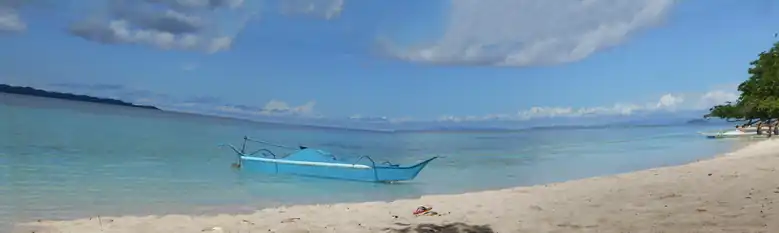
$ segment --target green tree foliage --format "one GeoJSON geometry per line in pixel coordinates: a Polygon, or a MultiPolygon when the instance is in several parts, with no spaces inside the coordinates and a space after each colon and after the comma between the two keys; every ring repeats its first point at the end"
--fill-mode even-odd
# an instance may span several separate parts
{"type": "Polygon", "coordinates": [[[741,93],[738,99],[735,103],[730,102],[712,107],[709,114],[703,116],[707,118],[713,117],[725,119],[729,121],[746,121],[750,124],[759,121],[768,121],[779,118],[779,42],[776,42],[770,50],[760,53],[758,59],[750,63],[751,66],[748,71],[750,77],[739,85],[738,89],[741,93]]]}

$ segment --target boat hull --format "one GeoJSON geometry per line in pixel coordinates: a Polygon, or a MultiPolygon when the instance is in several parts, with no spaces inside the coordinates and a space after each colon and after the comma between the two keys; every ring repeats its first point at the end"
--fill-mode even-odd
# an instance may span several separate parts
{"type": "Polygon", "coordinates": [[[735,138],[739,137],[758,136],[757,132],[751,132],[731,131],[726,132],[703,133],[700,133],[703,135],[707,138],[715,139],[718,138],[735,138]]]}
{"type": "Polygon", "coordinates": [[[397,166],[378,166],[374,167],[362,164],[333,163],[327,164],[314,162],[300,161],[278,160],[245,156],[241,156],[242,164],[242,169],[272,174],[289,174],[318,177],[360,181],[379,182],[405,181],[414,179],[428,163],[435,158],[432,158],[412,166],[405,167],[397,166]]]}
{"type": "Polygon", "coordinates": [[[289,147],[277,145],[261,141],[253,140],[244,137],[244,143],[240,149],[228,144],[226,145],[236,153],[239,161],[233,166],[246,170],[250,170],[273,174],[288,174],[360,181],[383,182],[404,181],[414,179],[428,163],[438,157],[433,157],[415,164],[407,166],[403,166],[386,162],[378,163],[368,156],[363,156],[353,161],[344,160],[326,151],[304,147],[300,147],[296,151],[285,156],[279,156],[267,149],[260,149],[246,154],[245,147],[247,140],[289,149],[289,147]]]}

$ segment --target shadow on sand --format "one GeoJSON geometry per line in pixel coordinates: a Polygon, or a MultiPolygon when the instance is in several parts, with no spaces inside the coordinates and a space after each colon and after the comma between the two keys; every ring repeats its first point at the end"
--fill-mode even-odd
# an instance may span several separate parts
{"type": "Polygon", "coordinates": [[[450,224],[439,225],[433,224],[421,224],[400,229],[386,229],[390,232],[399,233],[461,233],[494,233],[493,229],[486,225],[470,225],[462,223],[452,223],[450,224]]]}

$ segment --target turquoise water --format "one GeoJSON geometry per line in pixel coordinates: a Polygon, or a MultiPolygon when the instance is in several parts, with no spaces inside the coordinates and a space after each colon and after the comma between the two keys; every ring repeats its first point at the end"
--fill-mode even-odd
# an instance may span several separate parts
{"type": "Polygon", "coordinates": [[[415,197],[426,194],[453,193],[546,183],[689,162],[731,150],[738,140],[707,140],[694,133],[718,127],[683,125],[679,126],[565,130],[543,130],[506,133],[382,133],[285,127],[235,120],[26,97],[0,95],[0,222],[26,221],[36,219],[64,219],[97,215],[234,212],[284,204],[367,201],[415,197]],[[244,135],[289,145],[301,144],[327,149],[338,154],[367,155],[400,163],[409,163],[435,155],[446,155],[444,159],[434,161],[412,182],[391,185],[248,173],[230,168],[234,158],[228,148],[217,147],[221,143],[239,144],[244,135]]]}

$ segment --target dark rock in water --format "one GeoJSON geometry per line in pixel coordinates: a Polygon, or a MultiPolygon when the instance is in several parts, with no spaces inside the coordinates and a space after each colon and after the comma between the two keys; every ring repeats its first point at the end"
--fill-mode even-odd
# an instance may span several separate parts
{"type": "Polygon", "coordinates": [[[709,121],[705,119],[693,119],[686,122],[689,124],[700,124],[709,123],[709,121]]]}

